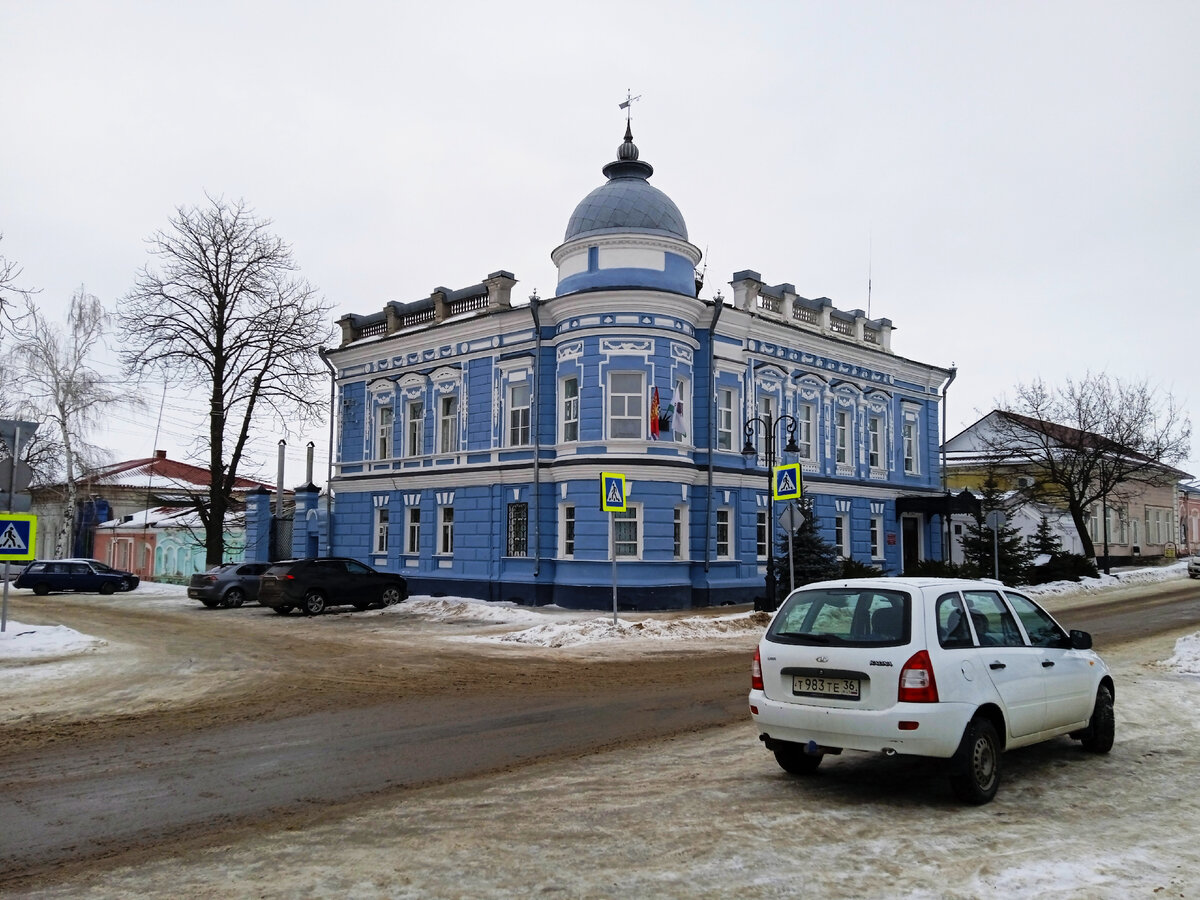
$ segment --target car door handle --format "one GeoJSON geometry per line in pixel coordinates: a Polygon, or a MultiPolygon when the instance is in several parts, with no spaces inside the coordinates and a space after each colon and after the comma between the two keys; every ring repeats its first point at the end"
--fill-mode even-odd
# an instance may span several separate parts
{"type": "Polygon", "coordinates": [[[1045,668],[1053,667],[1056,664],[1050,660],[1042,660],[1041,666],[1045,668]]]}
{"type": "Polygon", "coordinates": [[[989,664],[989,668],[993,670],[1000,670],[1006,668],[1006,664],[996,661],[989,664]]]}

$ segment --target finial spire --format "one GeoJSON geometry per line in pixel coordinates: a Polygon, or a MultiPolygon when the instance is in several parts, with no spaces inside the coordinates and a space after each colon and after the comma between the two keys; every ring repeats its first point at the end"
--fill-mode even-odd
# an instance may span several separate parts
{"type": "MultiPolygon", "coordinates": [[[[631,109],[632,103],[640,99],[642,95],[632,96],[631,89],[627,89],[627,96],[625,100],[619,104],[619,108],[626,110],[627,118],[627,134],[630,133],[631,109]]],[[[626,140],[631,140],[631,137],[627,137],[626,140]]]]}

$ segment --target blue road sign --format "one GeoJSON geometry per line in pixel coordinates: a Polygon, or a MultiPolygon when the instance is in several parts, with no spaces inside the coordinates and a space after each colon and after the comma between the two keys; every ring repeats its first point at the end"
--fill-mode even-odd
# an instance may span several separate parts
{"type": "Polygon", "coordinates": [[[0,562],[9,561],[28,561],[35,558],[36,546],[36,529],[37,517],[29,514],[7,513],[0,513],[0,562]]]}
{"type": "Polygon", "coordinates": [[[773,500],[781,500],[798,499],[801,495],[801,477],[799,464],[788,464],[775,467],[772,471],[773,500]]]}
{"type": "Polygon", "coordinates": [[[626,501],[625,478],[623,474],[601,472],[601,505],[603,511],[613,512],[626,510],[626,501]]]}

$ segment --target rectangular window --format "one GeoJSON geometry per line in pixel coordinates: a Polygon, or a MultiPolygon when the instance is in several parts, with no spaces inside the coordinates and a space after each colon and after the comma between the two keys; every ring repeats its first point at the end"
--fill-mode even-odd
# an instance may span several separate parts
{"type": "Polygon", "coordinates": [[[768,545],[768,515],[766,511],[758,511],[756,517],[756,556],[760,559],[764,559],[767,557],[768,545]]]}
{"type": "Polygon", "coordinates": [[[733,391],[728,388],[719,388],[717,394],[717,449],[728,451],[733,449],[733,414],[734,404],[733,391]]]}
{"type": "Polygon", "coordinates": [[[458,399],[455,395],[441,397],[439,444],[439,453],[452,453],[458,451],[459,438],[458,399]]]}
{"type": "Polygon", "coordinates": [[[869,456],[868,460],[870,469],[879,469],[881,466],[881,419],[878,417],[870,417],[868,420],[868,433],[869,443],[868,452],[869,456]]]}
{"type": "Polygon", "coordinates": [[[674,393],[671,399],[672,408],[669,412],[672,432],[675,442],[687,442],[689,433],[686,417],[689,406],[686,400],[686,390],[687,382],[683,380],[677,380],[675,384],[674,393]]]}
{"type": "Polygon", "coordinates": [[[625,511],[612,513],[613,523],[615,529],[613,550],[616,557],[640,557],[639,536],[639,517],[640,509],[631,505],[626,507],[625,511]]]}
{"type": "Polygon", "coordinates": [[[575,509],[574,505],[565,505],[563,508],[563,526],[562,531],[563,549],[562,556],[573,559],[575,552],[575,509]]]}
{"type": "Polygon", "coordinates": [[[392,437],[394,422],[394,409],[390,406],[379,407],[378,414],[377,447],[376,458],[380,460],[388,459],[391,455],[392,445],[392,437]]]}
{"type": "Polygon", "coordinates": [[[850,537],[849,516],[844,514],[835,515],[834,524],[834,545],[840,557],[845,558],[850,558],[850,537]]]}
{"type": "Polygon", "coordinates": [[[813,407],[808,404],[800,404],[796,411],[797,427],[796,438],[799,449],[799,455],[802,460],[815,460],[813,438],[813,407]]]}
{"type": "Polygon", "coordinates": [[[407,518],[406,552],[413,555],[420,553],[420,508],[416,506],[408,507],[407,518]]]}
{"type": "Polygon", "coordinates": [[[877,560],[883,559],[885,555],[884,545],[883,524],[883,518],[880,516],[875,516],[870,519],[870,539],[872,558],[877,560]]]}
{"type": "Polygon", "coordinates": [[[731,557],[732,539],[731,511],[727,508],[723,508],[716,511],[716,554],[718,558],[727,559],[731,557]]]}
{"type": "Polygon", "coordinates": [[[567,442],[574,442],[579,440],[579,410],[578,379],[573,376],[565,379],[562,383],[562,441],[567,442]]]}
{"type": "MultiPolygon", "coordinates": [[[[758,401],[758,408],[757,412],[760,419],[774,423],[777,418],[775,398],[765,395],[760,395],[758,401]]],[[[775,456],[777,460],[782,461],[778,439],[783,429],[775,428],[773,434],[759,433],[759,446],[760,456],[765,466],[766,452],[769,441],[776,441],[775,456]]],[[[764,428],[761,424],[755,427],[764,428]]]]}
{"type": "Polygon", "coordinates": [[[686,544],[686,508],[676,506],[673,510],[673,558],[678,559],[684,559],[686,544]]]}
{"type": "Polygon", "coordinates": [[[420,456],[423,452],[424,403],[421,399],[409,402],[407,409],[407,456],[420,456]]]}
{"type": "Polygon", "coordinates": [[[439,507],[439,546],[438,551],[440,555],[452,555],[454,550],[454,508],[450,506],[439,507]]]}
{"type": "Polygon", "coordinates": [[[835,417],[836,425],[836,463],[843,464],[848,463],[849,451],[849,436],[848,413],[844,411],[838,410],[835,417]]]}
{"type": "Polygon", "coordinates": [[[908,474],[918,474],[919,470],[918,447],[918,430],[916,421],[910,420],[904,423],[903,432],[904,472],[908,474]]]}
{"type": "Polygon", "coordinates": [[[529,444],[531,440],[530,422],[531,388],[527,381],[511,385],[509,392],[509,446],[524,446],[529,444]]]}
{"type": "Polygon", "coordinates": [[[640,438],[644,437],[645,403],[645,395],[642,373],[612,373],[609,379],[609,437],[614,439],[625,438],[640,438]]]}
{"type": "Polygon", "coordinates": [[[509,503],[507,518],[508,528],[507,533],[506,556],[515,557],[528,557],[528,504],[523,502],[509,503]]]}
{"type": "Polygon", "coordinates": [[[387,554],[388,548],[389,511],[387,507],[379,507],[375,509],[375,535],[374,552],[377,554],[387,554]]]}

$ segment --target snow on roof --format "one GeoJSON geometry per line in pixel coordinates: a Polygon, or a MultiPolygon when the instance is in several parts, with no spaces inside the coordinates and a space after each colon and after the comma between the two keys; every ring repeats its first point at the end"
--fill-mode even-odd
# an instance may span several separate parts
{"type": "MultiPolygon", "coordinates": [[[[101,523],[95,527],[99,530],[144,530],[148,527],[153,528],[164,528],[168,527],[201,529],[203,525],[197,512],[193,507],[157,506],[139,511],[131,515],[101,523]]],[[[244,525],[244,517],[241,510],[229,510],[226,515],[226,525],[244,525]]]]}
{"type": "MultiPolygon", "coordinates": [[[[84,480],[91,486],[101,485],[140,488],[152,488],[159,493],[173,489],[182,492],[185,496],[199,489],[207,489],[211,479],[209,469],[167,458],[165,451],[159,450],[152,457],[130,460],[99,467],[90,471],[84,480]]],[[[255,479],[239,477],[234,482],[234,491],[246,491],[262,488],[273,491],[276,486],[255,479]]]]}

